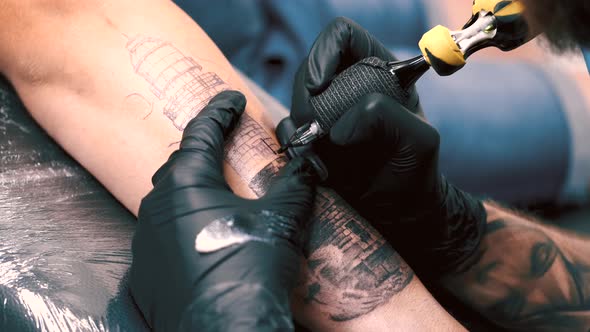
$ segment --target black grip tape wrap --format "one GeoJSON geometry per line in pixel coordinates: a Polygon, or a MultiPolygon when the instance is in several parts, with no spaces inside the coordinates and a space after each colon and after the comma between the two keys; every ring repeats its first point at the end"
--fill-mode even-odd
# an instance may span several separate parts
{"type": "Polygon", "coordinates": [[[376,57],[368,57],[358,62],[345,70],[336,77],[325,91],[318,95],[311,98],[311,103],[315,113],[315,119],[318,123],[324,132],[328,132],[338,119],[364,96],[373,93],[379,93],[387,95],[399,101],[405,106],[409,100],[409,93],[400,86],[397,77],[392,73],[387,65],[387,61],[382,60],[376,57]]]}

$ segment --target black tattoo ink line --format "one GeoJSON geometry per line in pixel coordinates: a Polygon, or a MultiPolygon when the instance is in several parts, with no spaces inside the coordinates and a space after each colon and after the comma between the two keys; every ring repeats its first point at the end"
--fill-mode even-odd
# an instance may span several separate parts
{"type": "Polygon", "coordinates": [[[260,196],[264,194],[271,179],[286,162],[284,157],[276,155],[275,151],[278,149],[278,145],[256,121],[247,114],[243,114],[237,127],[227,140],[225,147],[225,159],[234,170],[249,184],[249,188],[256,194],[260,196]],[[271,162],[266,165],[259,164],[270,160],[271,162]]]}
{"type": "MultiPolygon", "coordinates": [[[[334,321],[350,320],[370,312],[404,289],[413,278],[413,272],[394,249],[361,217],[331,190],[320,189],[316,198],[314,216],[308,226],[308,237],[304,249],[308,264],[307,275],[302,285],[307,288],[306,303],[320,304],[334,321]]],[[[169,43],[149,37],[136,37],[127,43],[134,71],[149,83],[152,91],[159,99],[166,101],[164,113],[180,131],[204,107],[211,98],[229,87],[214,73],[202,73],[202,67],[193,59],[185,56],[176,48],[169,43]]],[[[273,177],[286,162],[285,158],[276,154],[278,145],[256,120],[244,113],[237,127],[227,141],[225,148],[225,159],[258,197],[263,195],[273,177]]]]}

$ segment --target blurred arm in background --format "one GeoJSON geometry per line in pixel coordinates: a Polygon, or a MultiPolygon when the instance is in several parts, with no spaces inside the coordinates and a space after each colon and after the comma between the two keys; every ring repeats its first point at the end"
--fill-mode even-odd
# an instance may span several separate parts
{"type": "Polygon", "coordinates": [[[522,215],[488,202],[486,208],[488,216],[486,229],[478,248],[469,264],[455,272],[447,275],[442,279],[442,285],[463,302],[479,311],[490,319],[511,330],[524,331],[587,331],[590,327],[590,250],[589,239],[539,222],[528,216],[522,215]]]}

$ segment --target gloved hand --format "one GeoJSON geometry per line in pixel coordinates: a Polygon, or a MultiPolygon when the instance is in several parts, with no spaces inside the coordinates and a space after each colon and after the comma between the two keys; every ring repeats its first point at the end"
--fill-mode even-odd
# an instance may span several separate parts
{"type": "Polygon", "coordinates": [[[433,277],[456,270],[459,266],[466,264],[479,244],[486,223],[486,212],[481,202],[451,185],[440,173],[438,167],[439,136],[437,131],[422,118],[412,113],[391,97],[380,94],[367,95],[334,125],[328,138],[333,149],[325,148],[319,155],[327,166],[329,174],[343,182],[330,181],[331,185],[387,238],[418,273],[433,277]],[[346,176],[355,180],[345,182],[346,176]]]}
{"type": "MultiPolygon", "coordinates": [[[[310,101],[311,97],[322,93],[330,84],[333,78],[350,66],[365,58],[373,56],[380,58],[386,61],[397,61],[394,55],[373,36],[359,25],[347,18],[336,18],[321,32],[312,47],[308,56],[300,66],[296,75],[293,90],[292,104],[290,116],[282,120],[277,127],[277,137],[283,146],[288,141],[295,129],[313,120],[314,112],[310,101]]],[[[350,147],[342,148],[331,143],[328,136],[311,145],[289,149],[286,154],[290,157],[304,155],[314,159],[314,151],[318,154],[326,166],[323,174],[328,174],[326,185],[335,188],[343,198],[349,200],[362,194],[373,180],[366,177],[352,176],[360,165],[338,158],[338,156],[348,154],[355,156],[359,154],[369,158],[364,160],[362,164],[378,167],[378,156],[350,147]]],[[[409,104],[414,105],[410,110],[415,113],[422,115],[422,111],[416,90],[413,85],[406,95],[398,98],[408,98],[416,101],[409,104]]],[[[363,108],[368,101],[363,99],[353,108],[363,108]]],[[[408,100],[402,102],[407,105],[408,100]]]]}
{"type": "MultiPolygon", "coordinates": [[[[366,30],[348,18],[336,18],[319,34],[310,51],[308,56],[301,64],[295,76],[291,109],[292,109],[291,117],[297,127],[313,120],[313,109],[310,101],[311,97],[322,93],[330,84],[333,78],[352,65],[365,58],[374,56],[386,61],[394,61],[398,60],[391,52],[366,30]]],[[[417,113],[422,114],[416,90],[413,85],[406,96],[412,104],[411,111],[417,113]]]]}
{"type": "Polygon", "coordinates": [[[276,177],[265,195],[257,200],[243,199],[233,194],[223,176],[222,167],[224,138],[232,131],[245,108],[245,98],[240,92],[223,92],[211,100],[208,106],[187,125],[179,148],[152,178],[154,188],[142,201],[139,212],[137,229],[132,244],[133,260],[130,275],[130,288],[136,303],[151,327],[158,331],[281,331],[293,329],[289,303],[289,294],[296,281],[300,264],[299,249],[299,231],[311,211],[314,189],[314,170],[304,158],[291,160],[276,177]]]}
{"type": "MultiPolygon", "coordinates": [[[[312,145],[294,149],[288,153],[293,156],[315,152],[325,164],[329,175],[325,185],[334,189],[387,238],[418,273],[422,272],[424,276],[433,276],[453,270],[467,261],[479,243],[485,223],[486,216],[482,203],[453,187],[439,174],[438,166],[439,134],[419,115],[420,107],[408,110],[397,100],[382,94],[372,94],[364,97],[339,119],[327,136],[312,145]]],[[[372,55],[386,57],[387,51],[361,27],[346,19],[337,19],[320,35],[298,75],[294,87],[293,102],[290,118],[284,120],[277,135],[282,144],[291,135],[289,130],[311,120],[311,112],[308,103],[310,97],[322,91],[334,75],[361,58],[372,55]]]]}

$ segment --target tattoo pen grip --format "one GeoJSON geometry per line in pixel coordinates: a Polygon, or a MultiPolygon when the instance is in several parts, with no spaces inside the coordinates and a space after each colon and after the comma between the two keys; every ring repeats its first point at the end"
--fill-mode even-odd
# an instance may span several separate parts
{"type": "Polygon", "coordinates": [[[408,101],[409,93],[400,84],[399,79],[388,62],[375,57],[368,57],[358,62],[345,70],[336,77],[332,81],[328,88],[320,94],[313,97],[310,99],[314,113],[314,118],[321,129],[323,133],[327,133],[340,117],[360,100],[364,96],[373,93],[379,93],[387,95],[401,101],[408,101]]]}
{"type": "Polygon", "coordinates": [[[362,97],[374,93],[384,94],[397,100],[409,109],[414,109],[418,103],[417,93],[412,93],[412,86],[430,67],[423,55],[418,56],[404,61],[392,62],[375,57],[366,57],[343,71],[331,81],[330,85],[321,93],[310,98],[310,102],[314,120],[298,128],[286,144],[282,145],[277,152],[282,153],[291,148],[308,144],[328,133],[341,116],[359,102],[362,97]]]}

